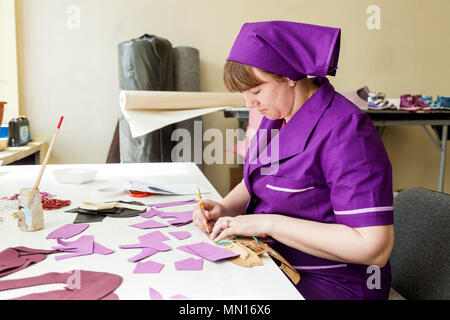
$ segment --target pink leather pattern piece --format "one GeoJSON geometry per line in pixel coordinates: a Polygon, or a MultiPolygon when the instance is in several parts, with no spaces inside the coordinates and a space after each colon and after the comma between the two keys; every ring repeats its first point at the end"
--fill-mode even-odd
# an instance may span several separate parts
{"type": "Polygon", "coordinates": [[[158,250],[151,248],[142,248],[141,253],[127,260],[130,262],[137,262],[153,255],[159,252],[158,250]]]}
{"type": "Polygon", "coordinates": [[[161,294],[162,293],[160,293],[156,290],[152,288],[149,288],[149,293],[151,301],[152,300],[163,300],[163,298],[161,294]]]}
{"type": "Polygon", "coordinates": [[[53,231],[48,235],[47,235],[46,239],[59,239],[57,238],[67,239],[72,237],[81,233],[89,227],[89,224],[67,224],[53,231]]]}
{"type": "Polygon", "coordinates": [[[159,273],[163,269],[165,265],[163,264],[152,261],[148,260],[150,261],[144,262],[138,262],[135,268],[133,273],[137,274],[144,273],[159,273]]]}
{"type": "Polygon", "coordinates": [[[169,226],[156,221],[150,220],[148,221],[147,221],[131,225],[130,226],[143,229],[147,229],[160,228],[167,227],[169,226]]]}
{"type": "Polygon", "coordinates": [[[94,253],[103,255],[107,255],[113,253],[114,251],[94,241],[94,237],[90,235],[85,236],[81,236],[78,240],[68,242],[60,240],[58,237],[57,242],[62,246],[54,246],[53,248],[58,250],[62,252],[70,252],[71,254],[61,256],[56,256],[54,260],[59,260],[93,254],[94,253]]]}
{"type": "Polygon", "coordinates": [[[190,200],[181,201],[173,202],[160,203],[152,204],[148,204],[149,207],[160,208],[164,208],[178,206],[190,204],[194,204],[198,202],[198,200],[196,199],[192,199],[190,200]]]}
{"type": "Polygon", "coordinates": [[[19,288],[32,287],[40,285],[58,283],[65,283],[69,285],[65,289],[31,294],[13,299],[11,300],[115,300],[119,297],[113,292],[119,287],[122,282],[122,277],[111,273],[87,271],[81,270],[75,270],[65,273],[58,273],[54,272],[48,273],[38,276],[26,278],[0,281],[0,291],[15,289],[19,288]]]}
{"type": "Polygon", "coordinates": [[[46,258],[48,254],[56,253],[60,251],[56,250],[48,250],[34,249],[21,246],[20,247],[8,248],[0,252],[0,278],[26,268],[32,264],[40,262],[46,258]]]}
{"type": "Polygon", "coordinates": [[[172,236],[179,240],[183,240],[189,238],[191,235],[191,233],[187,231],[175,231],[173,232],[169,232],[172,236]]]}

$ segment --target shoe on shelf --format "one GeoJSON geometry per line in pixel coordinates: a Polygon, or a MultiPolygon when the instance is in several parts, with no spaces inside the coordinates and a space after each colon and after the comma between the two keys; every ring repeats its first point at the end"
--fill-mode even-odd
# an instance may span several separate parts
{"type": "Polygon", "coordinates": [[[395,108],[390,102],[385,100],[385,94],[382,92],[377,92],[375,93],[369,92],[367,102],[368,100],[368,108],[374,110],[384,110],[395,108]]]}
{"type": "Polygon", "coordinates": [[[432,109],[429,104],[430,103],[426,103],[423,99],[424,96],[423,96],[420,94],[416,95],[413,95],[412,98],[413,102],[415,106],[420,108],[420,110],[430,110],[432,109]]]}
{"type": "Polygon", "coordinates": [[[390,104],[390,109],[393,110],[399,110],[400,105],[399,101],[401,100],[399,99],[387,99],[387,100],[390,104]]]}
{"type": "Polygon", "coordinates": [[[376,99],[380,99],[384,100],[385,98],[385,93],[381,92],[369,92],[369,96],[372,97],[374,97],[376,99]]]}
{"type": "Polygon", "coordinates": [[[383,102],[379,102],[378,104],[373,102],[369,102],[368,108],[374,110],[384,110],[391,109],[391,106],[388,101],[381,101],[383,102]]]}
{"type": "Polygon", "coordinates": [[[402,110],[415,111],[422,109],[421,108],[416,106],[412,97],[411,94],[405,94],[400,96],[400,108],[398,109],[402,110]]]}
{"type": "Polygon", "coordinates": [[[437,99],[437,103],[441,109],[450,109],[450,97],[439,96],[438,94],[437,99]]]}
{"type": "Polygon", "coordinates": [[[427,102],[433,111],[434,108],[434,110],[441,109],[441,105],[439,101],[438,103],[438,99],[437,99],[433,101],[432,96],[428,95],[429,96],[423,96],[422,99],[426,102],[427,102]]]}
{"type": "Polygon", "coordinates": [[[421,98],[423,102],[425,102],[427,104],[432,104],[430,103],[434,100],[432,100],[432,96],[430,95],[422,95],[422,98],[421,98]]]}
{"type": "Polygon", "coordinates": [[[370,92],[367,86],[364,86],[364,87],[357,90],[357,95],[362,99],[366,101],[368,101],[369,93],[370,92]]]}

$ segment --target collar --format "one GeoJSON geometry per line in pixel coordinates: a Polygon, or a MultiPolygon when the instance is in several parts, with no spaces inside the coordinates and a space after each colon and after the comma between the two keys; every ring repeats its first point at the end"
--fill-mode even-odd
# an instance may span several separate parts
{"type": "Polygon", "coordinates": [[[287,158],[304,151],[311,134],[324,112],[328,107],[333,97],[335,92],[334,88],[326,77],[316,77],[311,80],[320,87],[304,104],[285,125],[281,131],[275,130],[280,128],[283,119],[270,120],[265,117],[262,120],[259,129],[250,146],[247,159],[249,161],[250,173],[261,166],[287,158]],[[278,148],[279,155],[275,154],[278,148]],[[256,155],[258,155],[258,159],[256,161],[256,155]],[[255,142],[259,140],[259,144],[255,142]]]}

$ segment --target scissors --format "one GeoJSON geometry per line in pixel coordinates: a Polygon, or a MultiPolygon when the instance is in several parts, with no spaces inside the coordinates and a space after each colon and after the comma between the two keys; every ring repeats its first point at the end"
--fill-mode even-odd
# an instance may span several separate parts
{"type": "Polygon", "coordinates": [[[130,190],[129,192],[128,190],[128,195],[132,197],[139,198],[147,197],[147,196],[151,195],[155,195],[156,193],[145,192],[137,191],[130,190]]]}

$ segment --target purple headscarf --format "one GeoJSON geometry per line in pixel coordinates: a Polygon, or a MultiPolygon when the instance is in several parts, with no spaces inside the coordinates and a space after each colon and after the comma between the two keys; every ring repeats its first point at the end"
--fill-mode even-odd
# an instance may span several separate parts
{"type": "Polygon", "coordinates": [[[340,46],[341,29],[300,23],[284,21],[267,21],[265,22],[245,23],[235,41],[227,60],[231,60],[249,65],[284,76],[295,81],[302,79],[307,75],[314,76],[336,75],[340,46]]]}

